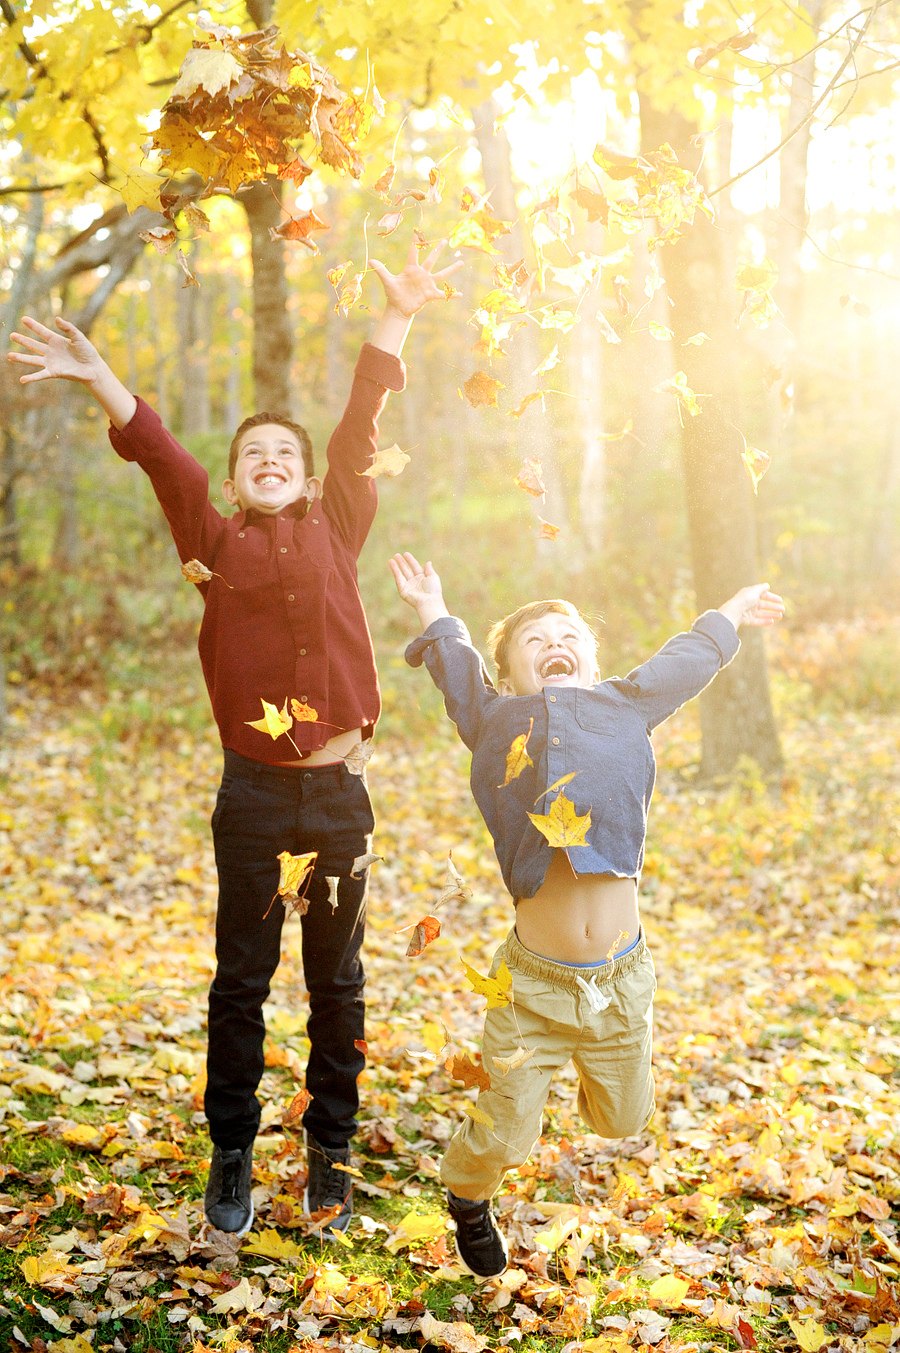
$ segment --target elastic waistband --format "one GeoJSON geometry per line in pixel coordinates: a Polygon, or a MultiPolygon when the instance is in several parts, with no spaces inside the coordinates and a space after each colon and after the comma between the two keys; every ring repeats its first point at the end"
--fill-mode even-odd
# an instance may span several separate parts
{"type": "Polygon", "coordinates": [[[230,749],[224,748],[224,770],[226,774],[244,779],[267,780],[271,782],[290,783],[302,779],[310,780],[314,777],[319,780],[328,784],[330,778],[335,783],[341,783],[345,776],[351,775],[342,761],[324,765],[275,765],[256,761],[245,757],[230,749]]]}
{"type": "Polygon", "coordinates": [[[510,970],[516,970],[524,975],[545,981],[559,988],[575,993],[581,989],[579,979],[598,985],[614,982],[620,977],[637,967],[648,947],[642,933],[635,946],[622,956],[595,966],[574,968],[535,954],[522,945],[514,929],[509,932],[503,947],[505,959],[510,970]]]}

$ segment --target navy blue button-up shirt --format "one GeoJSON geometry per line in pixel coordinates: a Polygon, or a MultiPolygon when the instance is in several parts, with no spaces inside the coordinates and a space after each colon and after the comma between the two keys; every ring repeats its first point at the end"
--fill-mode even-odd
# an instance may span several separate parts
{"type": "Polygon", "coordinates": [[[708,611],[696,620],[690,632],[676,635],[654,656],[624,678],[612,677],[589,688],[551,687],[535,695],[511,697],[498,695],[462,621],[442,616],[406,648],[406,660],[413,668],[425,663],[465,744],[472,750],[471,781],[472,792],[493,839],[504,880],[514,900],[533,897],[542,885],[554,851],[527,813],[546,814],[558,791],[544,792],[565,774],[579,772],[562,790],[580,817],[590,813],[585,845],[566,848],[575,873],[639,877],[643,861],[647,816],[657,773],[650,731],[698,694],[740,649],[735,626],[719,611],[708,611]],[[515,738],[530,732],[526,750],[534,763],[504,787],[507,755],[515,738]]]}

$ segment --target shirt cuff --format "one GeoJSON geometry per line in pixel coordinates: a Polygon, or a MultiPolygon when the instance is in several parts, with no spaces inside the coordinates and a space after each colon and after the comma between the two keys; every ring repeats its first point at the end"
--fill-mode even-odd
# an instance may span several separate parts
{"type": "Polygon", "coordinates": [[[366,342],[363,346],[355,370],[355,374],[366,378],[392,391],[399,393],[405,389],[406,381],[406,367],[400,358],[366,342]]]}
{"type": "Polygon", "coordinates": [[[127,461],[136,460],[142,447],[158,444],[160,431],[162,426],[159,416],[141,397],[136,396],[137,405],[135,413],[123,429],[118,429],[110,423],[108,431],[110,443],[119,456],[127,461]]]}
{"type": "Polygon", "coordinates": [[[702,634],[713,642],[720,652],[723,667],[732,661],[740,649],[740,641],[736,630],[732,622],[718,610],[708,610],[692,624],[692,630],[702,634]]]}
{"type": "Polygon", "coordinates": [[[405,660],[412,667],[418,667],[422,665],[425,653],[434,641],[443,638],[451,638],[458,639],[467,644],[471,643],[469,632],[463,622],[455,617],[447,616],[436,619],[423,634],[412,641],[405,650],[405,660]]]}

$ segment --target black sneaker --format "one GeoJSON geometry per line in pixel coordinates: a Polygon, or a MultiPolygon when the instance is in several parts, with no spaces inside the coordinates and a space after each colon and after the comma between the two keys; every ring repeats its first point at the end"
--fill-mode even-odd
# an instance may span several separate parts
{"type": "Polygon", "coordinates": [[[448,1190],[447,1201],[451,1217],[456,1225],[455,1243],[458,1256],[468,1271],[476,1278],[483,1279],[497,1277],[506,1270],[508,1259],[508,1249],[504,1238],[498,1229],[488,1200],[476,1202],[460,1198],[448,1190]]]}
{"type": "Polygon", "coordinates": [[[222,1150],[217,1144],[214,1148],[204,1200],[204,1213],[209,1224],[218,1230],[242,1236],[250,1229],[255,1214],[251,1193],[252,1165],[252,1142],[246,1149],[222,1150]]]}
{"type": "Polygon", "coordinates": [[[346,1232],[353,1213],[353,1178],[346,1171],[333,1168],[334,1164],[350,1166],[350,1145],[337,1149],[325,1148],[306,1132],[308,1181],[304,1196],[304,1211],[313,1214],[326,1210],[341,1209],[322,1225],[323,1238],[328,1239],[336,1232],[346,1232]]]}

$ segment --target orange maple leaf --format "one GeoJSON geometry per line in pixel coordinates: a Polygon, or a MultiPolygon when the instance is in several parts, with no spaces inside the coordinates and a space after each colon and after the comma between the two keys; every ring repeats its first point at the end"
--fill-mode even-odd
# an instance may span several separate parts
{"type": "Polygon", "coordinates": [[[458,1082],[462,1082],[465,1088],[491,1089],[491,1080],[489,1075],[482,1066],[475,1064],[467,1054],[456,1054],[445,1061],[445,1067],[451,1079],[458,1082]]]}
{"type": "Polygon", "coordinates": [[[462,388],[462,392],[473,407],[498,407],[497,394],[499,390],[505,388],[503,384],[485,372],[478,370],[465,383],[462,388]]]}
{"type": "Polygon", "coordinates": [[[515,484],[531,495],[544,501],[546,496],[546,489],[542,477],[542,462],[535,458],[526,457],[520,470],[514,480],[515,484]]]}

